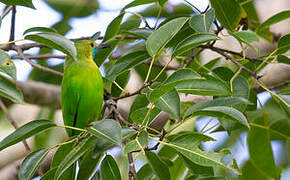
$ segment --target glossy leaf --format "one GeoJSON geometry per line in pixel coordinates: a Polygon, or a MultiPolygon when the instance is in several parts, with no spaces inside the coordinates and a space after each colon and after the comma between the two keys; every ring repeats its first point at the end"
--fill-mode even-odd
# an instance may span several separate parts
{"type": "Polygon", "coordinates": [[[131,68],[136,66],[148,59],[150,57],[146,51],[135,51],[137,52],[130,53],[124,56],[116,62],[108,72],[106,76],[106,78],[110,79],[111,80],[115,80],[116,76],[125,71],[130,69],[131,68]]]}
{"type": "Polygon", "coordinates": [[[153,56],[157,54],[177,33],[183,26],[188,20],[189,19],[185,17],[182,17],[171,20],[159,28],[149,36],[146,42],[146,48],[150,56],[153,56]]]}
{"type": "Polygon", "coordinates": [[[86,138],[88,139],[83,140],[72,149],[65,157],[58,167],[54,177],[56,180],[60,179],[62,174],[69,168],[83,155],[91,148],[92,148],[96,140],[95,137],[90,136],[92,137],[86,138]]]}
{"type": "Polygon", "coordinates": [[[124,149],[124,154],[126,154],[133,151],[140,150],[142,146],[143,149],[147,144],[148,142],[148,133],[144,130],[140,132],[138,137],[131,141],[127,143],[124,149]]]}
{"type": "Polygon", "coordinates": [[[289,64],[290,66],[290,59],[286,56],[282,55],[278,55],[277,57],[277,61],[280,63],[282,63],[289,64]]]}
{"type": "Polygon", "coordinates": [[[156,0],[136,0],[126,5],[122,10],[123,11],[129,8],[141,5],[152,3],[156,2],[156,0]]]}
{"type": "Polygon", "coordinates": [[[185,39],[178,44],[175,48],[172,54],[172,57],[170,58],[173,58],[191,49],[203,44],[204,43],[220,39],[214,34],[208,33],[197,33],[199,34],[194,34],[185,39]]]}
{"type": "Polygon", "coordinates": [[[237,40],[246,44],[253,49],[257,51],[259,50],[250,43],[254,42],[258,42],[259,40],[259,39],[256,33],[252,31],[248,30],[246,31],[239,31],[232,33],[231,33],[237,40]]]}
{"type": "MultiPolygon", "coordinates": [[[[251,130],[248,133],[248,138],[247,138],[250,156],[250,158],[253,164],[260,170],[265,174],[270,177],[274,178],[274,179],[279,177],[278,172],[275,165],[274,160],[273,154],[270,142],[269,132],[265,129],[260,127],[255,126],[251,126],[251,130]]],[[[266,126],[265,122],[264,117],[262,117],[255,120],[254,123],[262,126],[266,126]]]]}
{"type": "Polygon", "coordinates": [[[256,30],[257,34],[258,34],[262,37],[268,40],[268,41],[272,41],[273,40],[272,35],[269,29],[270,26],[286,19],[290,18],[290,11],[288,10],[277,13],[277,14],[274,15],[261,24],[256,30]]]}
{"type": "Polygon", "coordinates": [[[31,34],[25,36],[25,39],[34,41],[42,44],[51,48],[56,49],[63,52],[71,57],[76,60],[76,56],[77,54],[76,49],[73,43],[68,39],[58,34],[49,32],[45,32],[41,33],[31,34]]]}
{"type": "Polygon", "coordinates": [[[13,61],[11,61],[11,57],[4,51],[0,49],[0,71],[5,73],[11,77],[15,80],[16,80],[16,67],[13,61]]]}
{"type": "Polygon", "coordinates": [[[137,124],[142,124],[144,120],[145,125],[146,124],[150,124],[151,121],[155,118],[157,117],[160,112],[160,110],[156,108],[153,108],[150,113],[149,117],[145,120],[146,114],[148,113],[149,109],[150,108],[145,107],[141,107],[143,108],[138,109],[132,113],[131,113],[130,117],[133,122],[137,124]]]}
{"type": "Polygon", "coordinates": [[[77,180],[90,179],[90,178],[95,171],[103,156],[103,153],[96,153],[93,151],[88,151],[83,157],[79,166],[79,172],[78,170],[77,180]]]}
{"type": "Polygon", "coordinates": [[[155,173],[159,178],[161,180],[166,180],[170,179],[170,175],[168,167],[164,162],[162,162],[160,158],[155,153],[148,151],[146,151],[145,154],[150,165],[155,173]]]}
{"type": "Polygon", "coordinates": [[[119,31],[122,19],[123,19],[124,13],[122,13],[116,17],[108,26],[105,34],[104,39],[103,41],[105,42],[111,39],[119,33],[119,31]]]}
{"type": "Polygon", "coordinates": [[[155,106],[161,110],[168,113],[174,117],[178,120],[180,120],[180,99],[178,94],[176,90],[174,90],[176,89],[172,90],[161,97],[156,101],[155,106]]]}
{"type": "Polygon", "coordinates": [[[186,93],[191,94],[202,95],[221,96],[225,96],[230,94],[229,87],[228,89],[227,85],[220,81],[213,79],[185,79],[183,80],[176,81],[168,83],[167,83],[159,88],[158,89],[154,89],[150,94],[149,99],[153,102],[155,102],[160,97],[175,88],[178,92],[186,93]]]}
{"type": "Polygon", "coordinates": [[[224,120],[232,120],[237,122],[249,128],[249,125],[245,116],[239,111],[234,108],[230,107],[222,106],[215,106],[211,107],[208,107],[203,109],[197,110],[193,113],[193,115],[208,116],[216,117],[220,119],[221,121],[224,120]]]}
{"type": "Polygon", "coordinates": [[[222,25],[223,27],[231,31],[235,29],[237,26],[242,16],[242,9],[238,3],[234,0],[210,0],[210,2],[213,9],[214,7],[216,17],[222,25]]]}
{"type": "Polygon", "coordinates": [[[223,164],[221,160],[226,155],[231,152],[224,150],[219,152],[207,151],[203,151],[197,147],[202,143],[200,142],[204,142],[212,140],[213,139],[200,133],[184,132],[173,136],[169,139],[169,143],[163,143],[163,144],[171,147],[187,158],[191,161],[199,165],[204,166],[219,167],[225,169],[230,170],[237,174],[241,173],[235,168],[228,165],[223,164]]]}
{"type": "Polygon", "coordinates": [[[116,180],[121,180],[121,176],[120,171],[117,164],[112,156],[108,155],[103,159],[101,166],[101,175],[102,179],[107,180],[105,179],[116,180]]]}
{"type": "Polygon", "coordinates": [[[215,13],[214,9],[211,8],[203,14],[193,15],[190,19],[189,23],[191,28],[198,32],[209,32],[210,29],[214,19],[215,13]]]}
{"type": "Polygon", "coordinates": [[[28,138],[45,130],[51,127],[55,127],[57,125],[52,122],[53,121],[47,120],[34,120],[20,127],[13,132],[2,140],[0,143],[0,151],[6,148],[28,138]]]}
{"type": "Polygon", "coordinates": [[[106,140],[112,143],[121,147],[122,142],[121,139],[121,127],[119,123],[114,120],[110,119],[105,119],[107,120],[102,120],[95,123],[94,126],[87,128],[88,131],[93,135],[99,138],[101,138],[106,140]]]}
{"type": "Polygon", "coordinates": [[[258,125],[258,124],[251,123],[251,127],[252,126],[258,127],[266,129],[269,128],[270,136],[271,136],[271,140],[285,140],[290,139],[290,130],[289,132],[290,126],[290,122],[285,119],[277,121],[270,125],[270,127],[258,125]]]}
{"type": "MultiPolygon", "coordinates": [[[[250,88],[248,83],[246,79],[242,76],[237,76],[233,81],[233,96],[236,97],[240,97],[246,99],[246,101],[250,98],[250,88]]],[[[247,103],[245,102],[243,103],[232,106],[242,112],[244,112],[246,110],[247,104],[251,104],[249,102],[247,103]]]]}
{"type": "Polygon", "coordinates": [[[290,51],[290,34],[288,34],[284,36],[279,39],[278,44],[278,49],[277,53],[280,54],[281,54],[288,51],[289,49],[290,51]]]}
{"type": "Polygon", "coordinates": [[[131,137],[137,133],[137,131],[131,128],[127,127],[123,128],[122,128],[121,132],[122,136],[122,140],[124,140],[131,137]]]}
{"type": "Polygon", "coordinates": [[[187,68],[182,68],[184,69],[179,69],[172,73],[163,83],[165,84],[171,82],[187,79],[192,79],[201,77],[200,76],[200,75],[191,69],[187,68]]]}
{"type": "Polygon", "coordinates": [[[127,33],[143,39],[147,39],[154,31],[149,29],[144,29],[138,28],[140,29],[133,29],[126,32],[127,33]]]}
{"type": "Polygon", "coordinates": [[[116,39],[118,40],[111,40],[108,42],[106,42],[106,45],[108,45],[108,48],[99,49],[98,53],[97,51],[96,53],[93,59],[94,59],[94,60],[98,66],[99,67],[103,64],[106,59],[109,58],[113,51],[120,41],[120,40],[116,39]]]}
{"type": "Polygon", "coordinates": [[[23,96],[21,92],[12,81],[8,79],[2,75],[0,73],[0,96],[4,97],[16,103],[23,103],[23,96]]]}
{"type": "Polygon", "coordinates": [[[34,27],[30,28],[24,31],[23,34],[24,35],[31,32],[37,32],[35,31],[41,32],[45,32],[58,33],[55,29],[51,28],[43,27],[34,27]]]}
{"type": "Polygon", "coordinates": [[[35,172],[39,166],[42,161],[48,153],[50,149],[48,148],[45,148],[38,150],[31,153],[24,159],[19,169],[19,173],[18,176],[19,180],[29,180],[33,178],[35,172]]]}
{"type": "Polygon", "coordinates": [[[147,180],[151,179],[151,178],[154,174],[153,175],[153,171],[149,164],[145,164],[145,165],[141,167],[137,173],[138,179],[141,180],[147,180]]]}
{"type": "Polygon", "coordinates": [[[0,0],[0,2],[1,2],[7,5],[19,5],[29,7],[33,9],[35,9],[34,4],[33,6],[32,0],[0,0]]]}
{"type": "Polygon", "coordinates": [[[239,97],[222,97],[220,98],[216,98],[212,100],[204,102],[198,103],[194,105],[185,112],[184,118],[186,118],[195,112],[201,109],[208,108],[206,107],[221,106],[225,106],[232,107],[236,105],[246,103],[246,104],[250,104],[250,102],[246,99],[239,97]]]}
{"type": "Polygon", "coordinates": [[[149,102],[146,96],[142,94],[138,94],[140,95],[137,95],[132,104],[130,108],[130,111],[128,117],[128,121],[130,122],[134,122],[131,119],[131,114],[137,110],[138,109],[146,106],[150,103],[149,102]]]}

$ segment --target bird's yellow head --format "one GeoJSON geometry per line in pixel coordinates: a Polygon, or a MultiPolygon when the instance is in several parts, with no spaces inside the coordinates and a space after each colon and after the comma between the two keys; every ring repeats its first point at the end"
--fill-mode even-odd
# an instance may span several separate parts
{"type": "Polygon", "coordinates": [[[88,58],[92,58],[93,56],[93,52],[96,52],[98,46],[94,41],[88,40],[77,40],[79,41],[75,41],[75,46],[77,50],[77,56],[84,56],[88,58]]]}

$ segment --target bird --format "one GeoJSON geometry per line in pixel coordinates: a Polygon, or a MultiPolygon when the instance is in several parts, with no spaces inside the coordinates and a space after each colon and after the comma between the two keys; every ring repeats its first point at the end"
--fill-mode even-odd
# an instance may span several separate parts
{"type": "MultiPolygon", "coordinates": [[[[76,60],[71,57],[67,56],[65,60],[64,69],[64,73],[62,81],[61,92],[61,105],[63,117],[64,125],[79,128],[83,128],[87,127],[90,123],[97,120],[101,117],[101,113],[104,93],[102,76],[100,72],[98,67],[93,60],[93,56],[98,49],[98,45],[94,41],[88,40],[79,40],[74,43],[77,53],[76,60]]],[[[80,134],[80,131],[75,130],[70,128],[66,128],[67,133],[69,137],[80,134]]]]}

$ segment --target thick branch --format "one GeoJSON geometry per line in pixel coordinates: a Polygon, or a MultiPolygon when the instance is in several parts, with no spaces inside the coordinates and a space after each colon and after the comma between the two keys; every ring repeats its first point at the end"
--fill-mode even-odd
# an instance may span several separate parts
{"type": "Polygon", "coordinates": [[[17,86],[22,92],[23,93],[25,102],[42,106],[45,106],[57,109],[61,108],[60,103],[61,90],[59,86],[49,84],[40,82],[30,81],[26,81],[28,82],[17,82],[17,86]]]}

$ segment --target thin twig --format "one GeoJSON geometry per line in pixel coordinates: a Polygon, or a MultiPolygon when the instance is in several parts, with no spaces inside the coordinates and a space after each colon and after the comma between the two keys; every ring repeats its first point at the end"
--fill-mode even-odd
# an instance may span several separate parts
{"type": "MultiPolygon", "coordinates": [[[[218,51],[220,51],[228,53],[239,56],[240,57],[244,57],[241,53],[229,50],[216,47],[215,47],[211,45],[200,45],[199,47],[201,48],[210,49],[217,52],[218,51]]],[[[253,62],[257,61],[259,62],[263,62],[263,59],[254,58],[250,57],[245,57],[245,59],[247,59],[253,62]]]]}
{"type": "Polygon", "coordinates": [[[215,48],[212,48],[212,50],[218,53],[223,56],[227,59],[231,61],[238,66],[243,70],[245,71],[256,79],[258,79],[261,77],[259,76],[254,72],[247,68],[241,64],[235,59],[230,56],[223,51],[219,49],[215,48]]]}
{"type": "Polygon", "coordinates": [[[133,180],[134,177],[134,180],[138,180],[138,178],[135,168],[133,159],[132,154],[130,151],[127,155],[128,156],[129,166],[129,175],[128,173],[129,177],[129,180],[133,180]]]}
{"type": "Polygon", "coordinates": [[[36,68],[40,69],[40,70],[54,74],[58,76],[63,76],[63,73],[56,71],[47,67],[42,66],[36,63],[35,63],[28,58],[24,56],[26,55],[23,54],[23,52],[21,48],[18,47],[20,46],[13,45],[14,49],[18,52],[19,56],[20,56],[31,65],[36,68]]]}
{"type": "Polygon", "coordinates": [[[16,7],[14,6],[12,6],[12,14],[11,21],[10,36],[9,41],[14,41],[15,33],[15,26],[16,12],[16,7]]]}
{"type": "Polygon", "coordinates": [[[5,19],[3,18],[12,10],[13,6],[11,5],[7,7],[4,11],[1,16],[1,19],[5,19]]]}
{"type": "Polygon", "coordinates": [[[141,93],[142,90],[150,85],[151,84],[143,84],[143,86],[139,89],[132,93],[126,93],[125,95],[118,97],[112,99],[115,101],[117,101],[121,99],[133,96],[141,93]]]}
{"type": "MultiPolygon", "coordinates": [[[[57,55],[51,54],[47,53],[49,54],[32,55],[28,55],[26,54],[24,55],[26,58],[33,59],[41,59],[54,58],[63,59],[67,56],[63,55],[57,55]]],[[[18,55],[14,55],[16,56],[11,56],[12,59],[23,59],[23,57],[18,55]]]]}
{"type": "MultiPolygon", "coordinates": [[[[1,99],[0,100],[0,107],[3,111],[7,118],[7,119],[10,123],[15,129],[18,129],[18,126],[15,121],[12,117],[8,110],[8,109],[5,105],[1,99]]],[[[31,151],[31,150],[28,144],[24,139],[23,141],[22,141],[24,145],[26,150],[29,152],[31,151]]]]}

